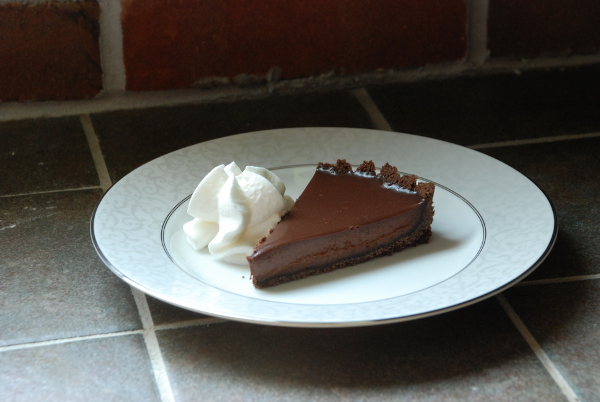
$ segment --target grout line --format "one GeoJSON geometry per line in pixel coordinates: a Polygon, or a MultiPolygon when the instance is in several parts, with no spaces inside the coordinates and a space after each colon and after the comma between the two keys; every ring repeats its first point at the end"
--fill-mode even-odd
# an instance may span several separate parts
{"type": "Polygon", "coordinates": [[[90,335],[84,336],[80,336],[69,338],[65,338],[53,340],[43,341],[28,343],[18,344],[6,346],[0,346],[0,353],[15,350],[27,349],[31,348],[47,346],[77,342],[82,341],[115,337],[142,333],[142,330],[132,330],[128,331],[125,331],[101,334],[90,335]]]}
{"type": "Polygon", "coordinates": [[[87,186],[89,187],[84,187],[64,189],[53,190],[41,191],[25,193],[21,193],[4,195],[0,195],[0,198],[6,198],[22,196],[38,195],[43,194],[48,194],[64,192],[81,191],[98,189],[102,188],[99,186],[87,186]]]}
{"type": "Polygon", "coordinates": [[[573,276],[569,277],[555,278],[542,279],[538,280],[522,281],[516,285],[518,287],[536,285],[563,283],[579,281],[594,280],[600,279],[600,274],[591,274],[589,275],[573,276]]]}
{"type": "Polygon", "coordinates": [[[135,300],[143,327],[145,331],[153,330],[154,326],[153,321],[147,300],[144,293],[132,287],[131,286],[132,293],[135,300]]]}
{"type": "Polygon", "coordinates": [[[374,128],[385,131],[394,131],[371,97],[367,90],[364,87],[348,91],[350,94],[355,97],[368,114],[373,124],[374,128]]]}
{"type": "Polygon", "coordinates": [[[184,328],[196,326],[216,324],[219,323],[230,322],[230,320],[219,318],[213,317],[211,318],[196,319],[179,322],[170,323],[157,325],[155,328],[157,330],[167,330],[184,328]]]}
{"type": "Polygon", "coordinates": [[[554,380],[564,394],[568,401],[573,402],[579,401],[579,399],[573,390],[569,385],[566,380],[548,356],[517,314],[503,294],[497,294],[496,298],[513,323],[524,338],[540,361],[554,380]]]}
{"type": "Polygon", "coordinates": [[[504,147],[524,145],[547,143],[571,140],[583,139],[600,137],[600,132],[593,132],[589,133],[555,136],[551,136],[517,140],[513,140],[498,142],[483,144],[479,144],[468,146],[468,148],[475,149],[495,148],[504,147]]]}
{"type": "Polygon", "coordinates": [[[135,300],[142,323],[144,329],[143,333],[146,346],[160,396],[162,402],[172,402],[175,400],[164,361],[156,335],[154,324],[146,297],[144,293],[132,287],[131,290],[135,300]]]}
{"type": "MultiPolygon", "coordinates": [[[[524,145],[548,143],[571,140],[583,139],[600,137],[600,132],[593,132],[589,133],[575,134],[556,136],[552,136],[515,140],[506,141],[482,144],[476,144],[467,147],[471,149],[484,149],[504,147],[524,145]]],[[[379,130],[388,131],[394,131],[364,86],[363,88],[351,90],[348,92],[355,97],[368,114],[375,128],[379,130]]]]}
{"type": "Polygon", "coordinates": [[[92,156],[97,172],[102,190],[106,192],[112,183],[102,152],[100,146],[99,141],[92,123],[90,116],[86,114],[80,116],[80,121],[82,125],[92,156]]]}
{"type": "MultiPolygon", "coordinates": [[[[155,329],[176,329],[196,325],[209,324],[228,321],[216,318],[194,320],[164,325],[155,328],[145,294],[135,288],[131,289],[144,330],[136,330],[60,339],[48,341],[36,342],[6,346],[0,346],[0,353],[2,352],[81,341],[133,334],[142,334],[149,356],[160,397],[163,402],[171,402],[175,400],[164,361],[156,335],[155,329]]],[[[93,124],[89,115],[80,115],[80,120],[91,152],[100,182],[100,186],[87,187],[7,195],[0,197],[10,197],[70,191],[76,191],[94,189],[102,189],[105,193],[112,184],[93,124]]]]}
{"type": "Polygon", "coordinates": [[[103,73],[103,92],[125,91],[126,87],[126,78],[123,49],[123,38],[121,20],[122,7],[120,0],[98,0],[101,11],[98,22],[100,27],[99,38],[101,69],[103,73]]]}
{"type": "Polygon", "coordinates": [[[146,331],[144,331],[144,338],[150,359],[153,371],[160,397],[162,402],[174,402],[175,400],[173,392],[168,375],[167,371],[157,338],[155,330],[146,331]]]}
{"type": "MultiPolygon", "coordinates": [[[[131,330],[99,334],[79,336],[74,337],[57,339],[51,340],[17,344],[5,346],[0,346],[0,353],[9,351],[34,348],[39,347],[83,341],[123,336],[137,334],[144,334],[151,331],[147,329],[137,329],[135,330],[131,330]]],[[[169,330],[197,326],[231,322],[230,320],[217,318],[207,318],[205,319],[197,319],[180,322],[165,324],[154,326],[154,330],[169,330]]],[[[132,287],[132,293],[135,291],[132,287]]],[[[136,290],[137,293],[142,293],[136,290]]]]}
{"type": "MultiPolygon", "coordinates": [[[[175,400],[158,340],[156,336],[154,325],[151,313],[144,293],[130,286],[138,311],[143,329],[142,333],[152,368],[155,380],[161,400],[164,402],[173,402],[175,400]]],[[[80,116],[80,120],[83,127],[103,191],[106,192],[112,184],[100,146],[90,116],[86,114],[80,116]]]]}
{"type": "Polygon", "coordinates": [[[489,9],[489,0],[471,0],[468,4],[468,20],[467,24],[468,52],[466,61],[475,65],[476,66],[480,66],[484,64],[488,58],[487,37],[488,26],[487,25],[489,9]]]}
{"type": "MultiPolygon", "coordinates": [[[[463,76],[483,76],[499,74],[514,74],[526,71],[569,68],[596,64],[600,63],[600,53],[565,57],[539,57],[532,59],[497,59],[487,60],[483,65],[478,66],[462,61],[403,69],[392,69],[355,74],[341,75],[325,75],[278,81],[275,85],[274,92],[281,95],[291,95],[301,93],[312,93],[320,91],[343,90],[368,85],[395,84],[432,81],[455,78],[463,76]]],[[[155,107],[165,107],[188,104],[206,104],[210,103],[260,99],[271,95],[266,86],[244,88],[233,85],[211,89],[193,88],[137,91],[117,90],[123,84],[114,82],[114,88],[108,88],[93,99],[62,101],[55,100],[32,102],[0,102],[0,121],[21,120],[31,118],[45,118],[155,107]]],[[[34,0],[43,4],[46,0],[34,0]]],[[[14,0],[0,0],[0,5],[3,1],[10,2],[14,0]]]]}

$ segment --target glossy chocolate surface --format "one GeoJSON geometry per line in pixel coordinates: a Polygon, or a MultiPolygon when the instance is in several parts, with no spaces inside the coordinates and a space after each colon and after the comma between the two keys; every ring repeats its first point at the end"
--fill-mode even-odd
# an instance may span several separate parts
{"type": "Polygon", "coordinates": [[[325,236],[392,218],[415,209],[425,202],[424,198],[415,192],[404,189],[396,185],[384,184],[383,178],[373,174],[357,172],[335,173],[329,170],[317,169],[314,176],[305,190],[292,209],[259,247],[256,254],[263,253],[286,244],[315,237],[325,236]]]}

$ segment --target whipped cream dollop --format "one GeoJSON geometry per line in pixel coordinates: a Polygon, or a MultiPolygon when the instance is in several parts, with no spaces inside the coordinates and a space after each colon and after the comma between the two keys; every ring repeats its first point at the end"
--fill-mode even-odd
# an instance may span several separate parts
{"type": "Polygon", "coordinates": [[[285,194],[285,185],[277,176],[265,168],[249,166],[242,172],[234,161],[228,165],[217,166],[201,181],[192,195],[188,207],[188,214],[195,218],[182,226],[189,244],[196,250],[200,250],[207,246],[210,253],[215,257],[224,261],[239,264],[247,264],[246,256],[251,255],[254,246],[262,238],[280,221],[282,216],[289,211],[295,201],[285,194]]]}

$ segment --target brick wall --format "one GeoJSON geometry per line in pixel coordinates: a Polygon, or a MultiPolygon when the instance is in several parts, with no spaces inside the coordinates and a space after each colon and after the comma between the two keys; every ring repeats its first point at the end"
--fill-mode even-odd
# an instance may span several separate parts
{"type": "Polygon", "coordinates": [[[98,3],[92,0],[78,2],[51,2],[40,4],[0,4],[0,100],[5,101],[43,100],[50,99],[73,99],[93,97],[102,90],[102,75],[99,48],[99,21],[100,9],[98,3]]]}
{"type": "Polygon", "coordinates": [[[259,0],[85,0],[78,1],[0,0],[0,101],[60,100],[94,98],[102,92],[145,91],[227,85],[258,85],[267,81],[292,79],[327,74],[344,75],[436,65],[443,66],[477,62],[474,67],[496,60],[529,57],[566,57],[573,54],[597,54],[600,49],[600,2],[593,0],[300,0],[289,1],[259,0]]]}

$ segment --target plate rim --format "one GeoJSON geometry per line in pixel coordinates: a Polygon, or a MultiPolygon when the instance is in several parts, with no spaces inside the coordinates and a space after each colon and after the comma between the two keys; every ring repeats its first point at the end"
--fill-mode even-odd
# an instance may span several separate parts
{"type": "MultiPolygon", "coordinates": [[[[203,314],[230,320],[257,324],[292,327],[329,328],[377,325],[407,321],[431,316],[459,309],[476,303],[491,297],[513,286],[529,275],[542,264],[551,251],[556,241],[558,230],[558,222],[556,209],[552,201],[541,187],[527,176],[501,161],[473,149],[441,140],[410,134],[393,132],[394,135],[415,137],[448,144],[468,150],[484,156],[511,169],[534,186],[543,196],[550,208],[552,219],[552,233],[549,241],[544,250],[533,264],[516,277],[499,287],[463,302],[419,313],[402,316],[353,321],[331,321],[327,322],[306,320],[302,321],[279,319],[254,318],[229,312],[223,314],[213,311],[209,311],[179,303],[171,298],[153,290],[123,272],[111,262],[102,250],[94,231],[94,226],[102,203],[110,196],[112,191],[127,178],[145,166],[149,164],[185,149],[228,138],[260,133],[276,132],[301,129],[306,130],[332,129],[365,131],[387,133],[378,130],[355,128],[327,128],[311,127],[309,128],[292,128],[265,130],[232,135],[192,145],[170,152],[146,162],[122,177],[110,186],[101,196],[92,213],[90,221],[90,234],[93,246],[103,263],[118,277],[131,286],[153,297],[178,307],[203,314]]],[[[474,210],[479,215],[478,211],[468,198],[459,195],[461,199],[471,205],[474,210]]],[[[310,162],[285,166],[274,166],[278,168],[313,164],[310,162]]],[[[445,185],[441,186],[456,194],[460,194],[445,185]]],[[[161,225],[165,224],[167,220],[166,216],[161,225]]],[[[427,180],[437,183],[438,182],[422,177],[427,180]]],[[[188,272],[184,273],[193,278],[188,272]]],[[[482,252],[480,248],[478,255],[482,252]]],[[[174,261],[169,260],[174,265],[174,261]]],[[[171,211],[176,208],[172,207],[171,211]]]]}

